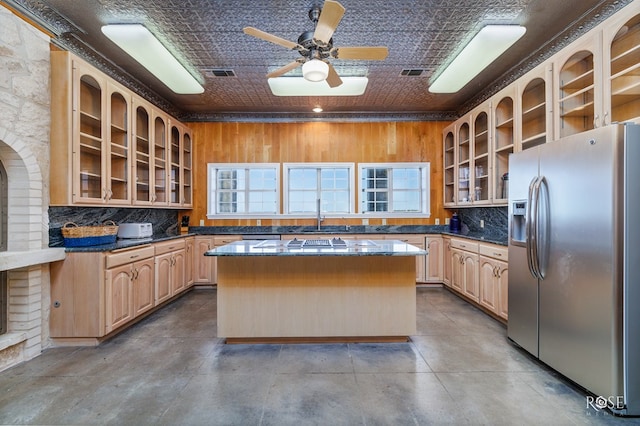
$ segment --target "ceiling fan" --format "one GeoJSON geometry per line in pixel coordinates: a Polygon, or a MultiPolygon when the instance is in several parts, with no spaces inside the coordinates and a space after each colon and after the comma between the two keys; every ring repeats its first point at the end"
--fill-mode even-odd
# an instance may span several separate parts
{"type": "Polygon", "coordinates": [[[310,81],[321,81],[326,80],[329,86],[333,88],[342,85],[342,80],[330,62],[328,58],[356,60],[384,60],[388,54],[388,48],[380,46],[361,47],[334,47],[332,37],[345,12],[345,8],[338,2],[333,0],[325,0],[323,8],[315,7],[310,10],[309,17],[315,26],[315,31],[306,31],[301,34],[296,43],[252,27],[242,28],[245,34],[294,50],[298,51],[302,57],[268,74],[268,78],[278,77],[301,66],[304,78],[310,81]]]}

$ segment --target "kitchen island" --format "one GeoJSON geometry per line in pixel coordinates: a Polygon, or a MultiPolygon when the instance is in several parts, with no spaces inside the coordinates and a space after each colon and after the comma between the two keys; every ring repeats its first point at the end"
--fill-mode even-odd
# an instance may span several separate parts
{"type": "Polygon", "coordinates": [[[217,312],[218,336],[230,343],[245,342],[304,341],[404,341],[416,331],[415,256],[427,254],[424,250],[397,240],[364,240],[350,241],[337,238],[329,240],[250,240],[238,241],[206,252],[204,256],[217,256],[218,278],[217,312]]]}

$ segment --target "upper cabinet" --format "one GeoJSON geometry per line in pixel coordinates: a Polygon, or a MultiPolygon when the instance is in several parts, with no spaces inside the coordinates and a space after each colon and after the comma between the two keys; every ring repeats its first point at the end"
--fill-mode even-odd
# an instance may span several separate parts
{"type": "Polygon", "coordinates": [[[515,139],[514,139],[516,123],[515,116],[515,94],[512,86],[498,93],[494,100],[494,107],[493,111],[494,121],[493,156],[493,171],[492,175],[493,183],[493,198],[494,204],[501,204],[506,203],[508,197],[506,181],[508,180],[509,162],[509,155],[515,151],[515,139]]]}
{"type": "Polygon", "coordinates": [[[517,103],[518,111],[516,115],[519,117],[520,124],[519,129],[520,133],[516,137],[516,151],[525,150],[547,142],[553,138],[553,130],[552,107],[553,101],[552,90],[552,66],[548,64],[543,64],[528,73],[518,81],[517,86],[519,103],[517,103]]]}
{"type": "Polygon", "coordinates": [[[613,123],[630,121],[640,123],[640,0],[630,3],[593,29],[506,87],[446,128],[444,134],[444,207],[462,207],[480,204],[504,205],[508,200],[509,154],[613,123]]]}
{"type": "Polygon", "coordinates": [[[574,44],[557,56],[554,62],[555,66],[555,73],[557,129],[555,133],[555,139],[557,139],[586,131],[607,123],[606,112],[603,111],[602,96],[602,39],[600,33],[596,33],[578,43],[574,44]]]}
{"type": "Polygon", "coordinates": [[[97,206],[150,206],[184,208],[191,207],[191,136],[189,129],[69,52],[51,51],[52,70],[51,153],[52,164],[51,173],[51,205],[65,206],[74,205],[97,206]],[[178,130],[176,154],[171,158],[169,122],[178,130]],[[176,200],[171,199],[174,182],[177,188],[176,200]],[[184,155],[185,140],[188,140],[188,156],[184,155]],[[184,178],[187,169],[189,183],[187,187],[184,178]],[[181,163],[187,156],[188,165],[181,163]]]}
{"type": "Polygon", "coordinates": [[[610,122],[622,122],[627,121],[640,122],[640,13],[633,16],[629,14],[621,14],[609,27],[605,28],[603,36],[605,48],[605,53],[608,63],[604,70],[606,78],[605,91],[606,110],[610,112],[610,122]]]}
{"type": "Polygon", "coordinates": [[[468,119],[461,122],[457,130],[458,135],[457,140],[457,168],[458,172],[457,183],[458,193],[456,202],[459,204],[465,204],[470,202],[470,182],[471,184],[470,174],[472,151],[470,135],[470,125],[468,119]]]}
{"type": "Polygon", "coordinates": [[[456,184],[457,170],[455,125],[451,125],[445,129],[443,134],[444,154],[443,164],[444,168],[444,175],[443,179],[444,185],[443,191],[444,197],[444,205],[448,207],[456,205],[456,184]]]}
{"type": "Polygon", "coordinates": [[[486,204],[491,200],[490,181],[489,177],[490,167],[490,108],[485,109],[481,108],[473,115],[473,167],[471,172],[473,179],[473,188],[472,199],[474,204],[486,204]]]}

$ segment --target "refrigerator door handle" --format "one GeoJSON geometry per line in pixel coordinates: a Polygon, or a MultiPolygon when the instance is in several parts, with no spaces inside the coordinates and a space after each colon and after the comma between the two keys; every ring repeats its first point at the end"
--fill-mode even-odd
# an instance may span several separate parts
{"type": "Polygon", "coordinates": [[[529,186],[525,228],[526,232],[526,244],[527,262],[529,270],[532,276],[536,278],[538,277],[535,265],[534,246],[535,248],[535,211],[537,210],[535,192],[535,187],[539,177],[535,177],[531,182],[529,186]]]}
{"type": "Polygon", "coordinates": [[[549,238],[550,210],[549,199],[549,190],[547,181],[545,177],[541,176],[538,180],[537,191],[537,199],[536,203],[537,213],[536,223],[537,221],[536,236],[537,243],[536,252],[536,266],[538,278],[542,280],[545,278],[548,260],[549,238]]]}

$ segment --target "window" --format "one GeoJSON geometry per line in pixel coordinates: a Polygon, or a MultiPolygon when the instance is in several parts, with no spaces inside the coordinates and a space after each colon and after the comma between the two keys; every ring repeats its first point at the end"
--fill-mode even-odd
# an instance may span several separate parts
{"type": "Polygon", "coordinates": [[[279,214],[279,164],[265,163],[253,163],[249,164],[208,164],[209,191],[208,216],[221,215],[248,216],[259,214],[279,214]]]}
{"type": "Polygon", "coordinates": [[[291,163],[284,165],[285,197],[286,214],[303,214],[316,213],[318,209],[318,200],[320,200],[320,212],[331,214],[348,214],[354,212],[354,192],[352,188],[354,163],[291,163]]]}
{"type": "Polygon", "coordinates": [[[360,213],[381,213],[399,215],[421,215],[430,213],[429,196],[429,163],[370,163],[359,165],[360,213]]]}

